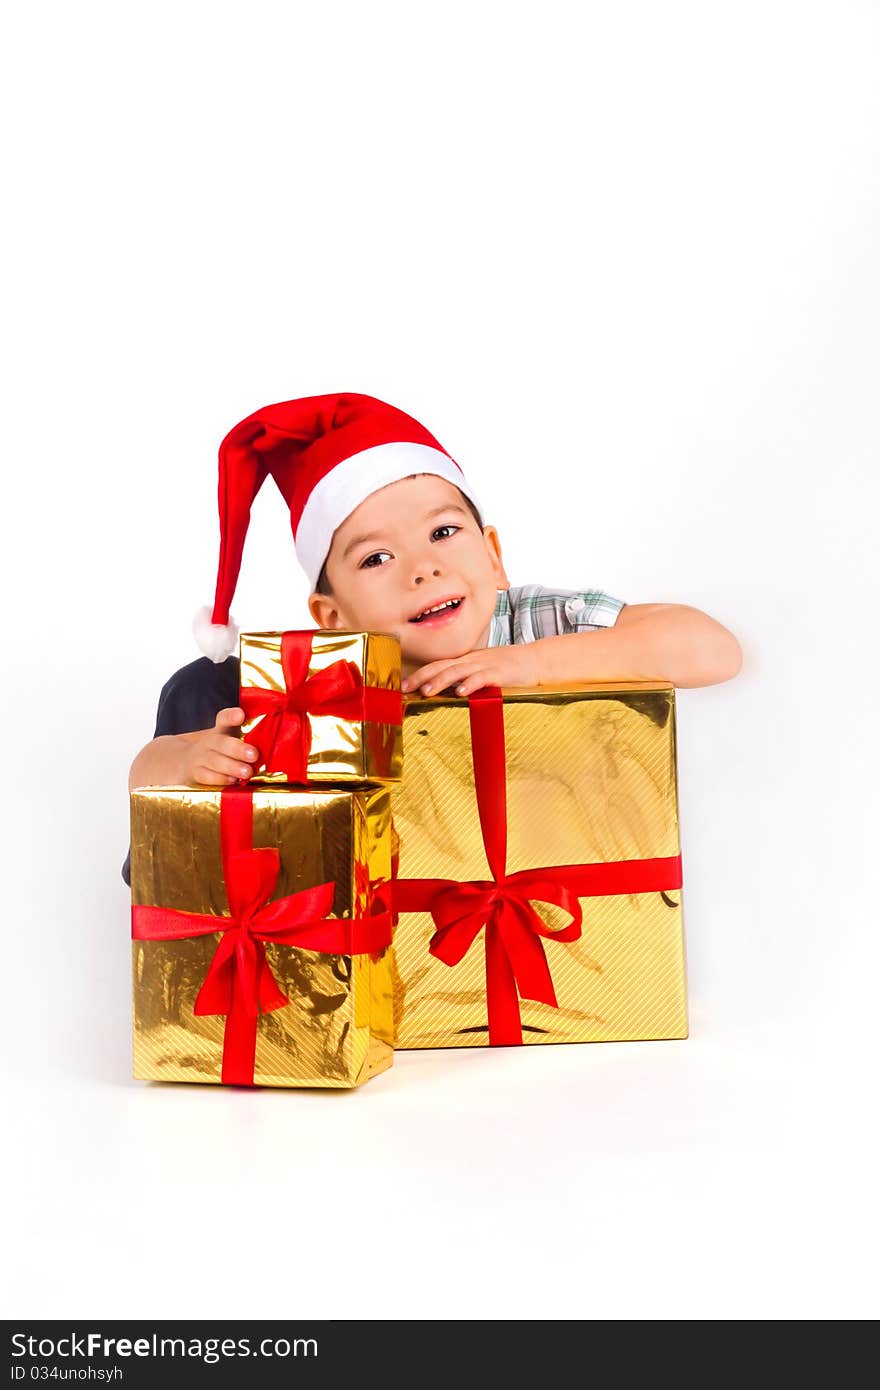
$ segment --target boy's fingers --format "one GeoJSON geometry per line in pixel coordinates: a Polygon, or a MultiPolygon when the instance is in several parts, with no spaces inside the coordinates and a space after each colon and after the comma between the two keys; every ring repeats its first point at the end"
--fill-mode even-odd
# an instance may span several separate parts
{"type": "Polygon", "coordinates": [[[253,770],[253,763],[242,762],[242,758],[236,758],[235,754],[230,758],[224,753],[214,751],[209,753],[204,760],[205,767],[212,767],[218,773],[224,773],[228,777],[249,777],[253,770]]]}
{"type": "Polygon", "coordinates": [[[426,683],[437,677],[446,668],[445,664],[441,665],[437,664],[423,669],[414,673],[407,680],[406,684],[409,689],[417,689],[422,687],[426,683]]]}
{"type": "Polygon", "coordinates": [[[415,671],[401,682],[403,690],[413,690],[421,686],[423,682],[431,678],[431,676],[444,667],[444,663],[432,663],[415,671]]]}
{"type": "Polygon", "coordinates": [[[240,779],[236,776],[228,776],[214,772],[206,768],[199,768],[194,770],[194,785],[199,786],[214,787],[231,785],[240,779]]]}
{"type": "Polygon", "coordinates": [[[446,668],[438,671],[429,678],[420,682],[420,690],[424,695],[440,693],[464,678],[468,671],[458,668],[446,668]]]}
{"type": "Polygon", "coordinates": [[[196,770],[200,772],[205,771],[234,780],[244,777],[249,777],[253,770],[252,766],[243,762],[238,758],[228,757],[215,750],[209,750],[202,764],[196,770]]]}
{"type": "Polygon", "coordinates": [[[463,681],[456,686],[456,693],[462,697],[467,696],[488,685],[497,683],[493,678],[491,672],[483,671],[473,673],[463,681]]]}
{"type": "Polygon", "coordinates": [[[239,707],[231,707],[220,710],[216,717],[215,724],[215,728],[219,729],[223,727],[235,727],[240,725],[244,722],[246,717],[244,710],[239,707]]]}
{"type": "Polygon", "coordinates": [[[259,754],[257,749],[241,739],[219,733],[211,742],[209,747],[216,752],[239,761],[243,760],[253,763],[257,761],[259,754]]]}
{"type": "Polygon", "coordinates": [[[419,688],[424,682],[432,677],[438,671],[444,669],[446,663],[431,663],[415,671],[401,682],[403,690],[413,690],[419,688]]]}
{"type": "Polygon", "coordinates": [[[480,665],[480,658],[485,659],[486,652],[474,652],[450,662],[440,661],[428,664],[413,673],[402,682],[402,687],[406,692],[424,695],[435,695],[448,690],[460,696],[466,696],[487,685],[499,682],[492,670],[480,665]]]}
{"type": "Polygon", "coordinates": [[[465,678],[480,668],[480,660],[485,658],[485,653],[471,653],[449,662],[443,661],[429,664],[409,676],[401,685],[404,690],[411,693],[417,690],[424,694],[437,693],[465,678]]]}

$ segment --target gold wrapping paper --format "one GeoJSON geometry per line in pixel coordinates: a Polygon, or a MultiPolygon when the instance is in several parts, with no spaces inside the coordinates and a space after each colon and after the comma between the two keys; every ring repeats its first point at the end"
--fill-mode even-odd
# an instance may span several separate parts
{"type": "MultiPolygon", "coordinates": [[[[331,955],[267,941],[267,961],[290,1004],[259,1016],[254,1081],[261,1086],[353,1088],[392,1064],[391,950],[387,947],[376,962],[368,955],[331,955]]],[[[254,848],[277,847],[282,865],[271,901],[326,881],[335,883],[332,916],[343,918],[369,911],[373,886],[390,878],[390,795],[385,788],[309,792],[272,788],[254,789],[254,848]]],[[[139,1079],[220,1083],[225,1016],[194,1016],[193,1005],[220,937],[219,933],[173,941],[133,941],[133,1075],[139,1079]]],[[[228,916],[220,844],[220,791],[152,787],[131,793],[131,903],[228,916]]]]}
{"type": "MultiPolygon", "coordinates": [[[[666,684],[633,682],[573,687],[570,691],[509,691],[503,696],[507,766],[508,872],[557,865],[679,855],[674,688],[666,684]]],[[[569,944],[543,941],[560,1008],[521,999],[523,1043],[685,1038],[688,1032],[681,889],[658,892],[582,898],[582,936],[569,944]]],[[[394,838],[401,878],[489,879],[474,787],[467,700],[444,697],[406,700],[404,727],[405,778],[393,801],[394,838]]],[[[429,955],[428,945],[435,928],[429,913],[402,913],[395,931],[395,1046],[401,1049],[487,1045],[484,929],[459,964],[451,967],[429,955]]],[[[559,928],[570,920],[559,908],[536,901],[535,906],[548,925],[559,928]]]]}
{"type": "MultiPolygon", "coordinates": [[[[402,726],[369,720],[359,721],[324,715],[307,715],[311,728],[311,743],[307,765],[308,783],[336,785],[369,781],[398,782],[402,772],[402,726]]],[[[308,669],[309,678],[340,660],[356,664],[367,687],[400,691],[401,656],[398,638],[383,633],[316,630],[311,636],[312,651],[308,669]]],[[[281,632],[241,633],[240,638],[240,686],[282,691],[286,688],[281,661],[281,632]]],[[[258,771],[253,772],[248,784],[284,784],[289,780],[285,772],[258,771]]],[[[246,740],[259,721],[255,718],[244,723],[241,736],[246,740]]]]}

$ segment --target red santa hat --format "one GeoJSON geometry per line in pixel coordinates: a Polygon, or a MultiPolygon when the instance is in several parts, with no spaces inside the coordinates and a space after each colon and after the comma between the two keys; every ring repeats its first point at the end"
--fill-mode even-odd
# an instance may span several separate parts
{"type": "Polygon", "coordinates": [[[220,551],[214,607],[201,609],[193,625],[199,648],[216,663],[222,661],[235,650],[239,632],[229,613],[238,577],[252,503],[265,479],[271,474],[288,506],[296,554],[314,589],[330,548],[334,532],[360,503],[380,488],[413,474],[428,473],[444,477],[480,507],[460,468],[427,429],[406,413],[366,394],[338,393],[311,397],[266,406],[239,422],[225,437],[219,448],[219,487],[220,551]]]}

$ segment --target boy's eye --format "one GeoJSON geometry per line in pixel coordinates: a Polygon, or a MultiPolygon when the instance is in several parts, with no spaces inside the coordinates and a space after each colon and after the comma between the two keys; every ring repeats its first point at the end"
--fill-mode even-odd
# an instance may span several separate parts
{"type": "Polygon", "coordinates": [[[436,528],[432,533],[432,539],[445,538],[452,535],[460,529],[457,525],[447,524],[436,528]]]}
{"type": "Polygon", "coordinates": [[[383,556],[391,559],[390,552],[374,552],[366,557],[360,564],[359,568],[374,568],[384,562],[382,558],[383,556]]]}

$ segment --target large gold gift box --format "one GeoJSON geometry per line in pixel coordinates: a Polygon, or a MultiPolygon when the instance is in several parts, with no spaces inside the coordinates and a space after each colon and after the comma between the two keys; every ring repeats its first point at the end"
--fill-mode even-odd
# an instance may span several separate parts
{"type": "Polygon", "coordinates": [[[242,633],[240,637],[240,702],[248,717],[242,728],[242,738],[260,748],[261,757],[248,784],[338,784],[399,781],[402,768],[402,737],[401,656],[398,638],[380,632],[307,631],[242,633]]]}
{"type": "Polygon", "coordinates": [[[141,1079],[293,1087],[353,1088],[392,1064],[390,912],[384,897],[390,875],[390,793],[385,787],[306,792],[272,788],[213,790],[150,787],[131,794],[134,1076],[141,1079]]]}
{"type": "MultiPolygon", "coordinates": [[[[403,910],[395,929],[395,1046],[399,1048],[460,1047],[512,1042],[536,1043],[685,1038],[688,1033],[677,798],[674,688],[662,682],[626,682],[554,690],[509,691],[496,701],[504,725],[491,763],[483,768],[488,804],[503,805],[506,755],[507,875],[550,867],[548,888],[538,873],[508,885],[506,917],[491,894],[506,866],[490,871],[478,810],[468,700],[444,696],[406,701],[404,724],[405,779],[392,804],[400,884],[394,889],[398,906],[414,895],[422,907],[434,891],[407,880],[444,880],[483,887],[446,892],[430,904],[437,912],[403,910]],[[541,977],[543,949],[558,1007],[523,996],[522,981],[541,977]],[[565,872],[554,866],[588,866],[573,878],[582,916],[579,935],[572,922],[577,910],[556,882],[565,872]],[[490,1036],[486,982],[492,969],[494,996],[509,1019],[490,1036]],[[563,931],[559,940],[536,934],[535,927],[563,931]],[[445,950],[453,964],[430,953],[430,942],[445,950]]],[[[485,753],[498,732],[498,726],[484,724],[479,743],[485,753]]]]}

